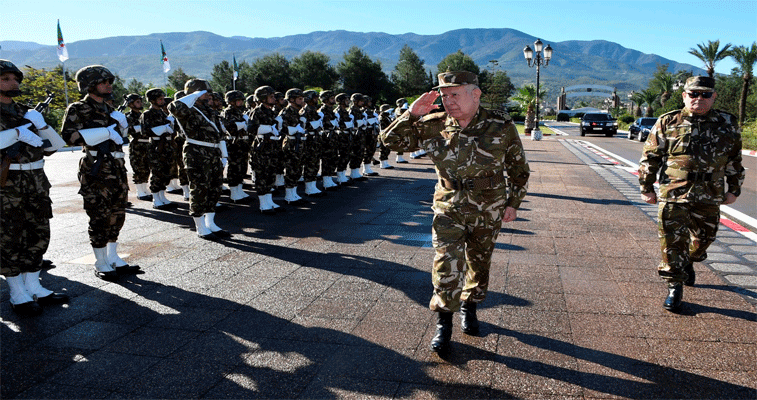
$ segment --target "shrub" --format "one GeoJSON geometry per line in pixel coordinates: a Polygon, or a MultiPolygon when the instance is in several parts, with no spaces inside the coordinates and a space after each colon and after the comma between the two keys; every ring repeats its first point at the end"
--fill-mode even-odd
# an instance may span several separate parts
{"type": "Polygon", "coordinates": [[[631,124],[635,121],[635,117],[631,115],[627,114],[623,114],[625,115],[622,115],[618,118],[620,122],[627,124],[631,124]]]}
{"type": "Polygon", "coordinates": [[[557,116],[556,120],[559,122],[567,122],[570,120],[570,116],[568,114],[564,113],[559,113],[557,116]]]}
{"type": "Polygon", "coordinates": [[[757,150],[757,120],[752,120],[744,124],[742,128],[742,145],[743,149],[748,150],[757,150]]]}
{"type": "Polygon", "coordinates": [[[525,120],[525,115],[524,115],[519,112],[512,112],[514,113],[510,113],[511,118],[516,122],[524,122],[525,120]]]}

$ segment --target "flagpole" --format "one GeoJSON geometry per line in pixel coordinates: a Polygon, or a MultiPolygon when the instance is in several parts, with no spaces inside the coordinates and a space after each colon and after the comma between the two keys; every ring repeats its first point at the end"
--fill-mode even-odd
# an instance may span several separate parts
{"type": "Polygon", "coordinates": [[[64,89],[66,105],[66,108],[68,108],[69,102],[68,92],[66,75],[65,62],[64,60],[62,63],[62,72],[64,84],[64,89]]]}

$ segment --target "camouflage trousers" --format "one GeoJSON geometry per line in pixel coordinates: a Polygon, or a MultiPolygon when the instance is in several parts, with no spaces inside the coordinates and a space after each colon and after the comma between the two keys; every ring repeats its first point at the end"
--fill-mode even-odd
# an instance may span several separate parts
{"type": "MultiPolygon", "coordinates": [[[[385,161],[389,159],[389,154],[390,156],[391,149],[383,144],[384,143],[379,143],[379,155],[380,153],[379,160],[381,161],[385,161]]],[[[404,154],[402,151],[398,151],[395,153],[399,156],[400,156],[404,154]]]]}
{"type": "Polygon", "coordinates": [[[338,133],[335,131],[324,131],[321,137],[321,172],[322,176],[331,176],[335,175],[338,158],[338,133]]]}
{"type": "Polygon", "coordinates": [[[255,173],[255,189],[259,197],[270,193],[274,186],[278,163],[278,156],[280,149],[280,142],[266,138],[256,138],[253,143],[250,153],[250,164],[251,168],[255,173]]]}
{"type": "Polygon", "coordinates": [[[178,178],[181,186],[189,185],[187,174],[183,159],[183,147],[186,140],[181,136],[177,136],[174,140],[174,162],[171,167],[171,179],[178,178]]]}
{"type": "Polygon", "coordinates": [[[174,144],[169,140],[163,138],[150,143],[150,169],[151,173],[149,189],[153,193],[164,191],[172,178],[171,173],[172,166],[174,166],[175,154],[174,144]]]}
{"type": "Polygon", "coordinates": [[[371,163],[377,148],[378,142],[378,135],[373,131],[369,130],[365,136],[365,140],[364,145],[362,162],[366,164],[370,164],[371,163]]]}
{"type": "Polygon", "coordinates": [[[435,210],[432,226],[433,244],[436,252],[433,263],[432,280],[434,291],[429,306],[431,310],[438,312],[457,312],[462,301],[482,302],[487,294],[492,253],[502,224],[503,209],[495,208],[484,208],[484,211],[479,211],[478,206],[471,204],[444,211],[435,210]]]}
{"type": "Polygon", "coordinates": [[[80,160],[78,177],[80,184],[79,194],[83,196],[83,206],[89,218],[89,224],[88,231],[92,248],[103,248],[110,242],[116,242],[125,221],[125,211],[128,194],[128,183],[124,159],[103,160],[98,173],[93,175],[92,170],[94,163],[94,157],[87,155],[80,160]]]}
{"type": "Polygon", "coordinates": [[[137,140],[132,140],[129,146],[129,159],[133,174],[132,179],[135,184],[147,183],[150,175],[150,143],[146,142],[140,142],[137,140]]]}
{"type": "Polygon", "coordinates": [[[349,163],[350,159],[351,144],[353,139],[353,134],[348,131],[339,131],[337,137],[337,154],[336,171],[345,171],[349,163]]]}
{"type": "Polygon", "coordinates": [[[321,152],[321,141],[322,137],[316,133],[317,134],[308,135],[308,139],[303,144],[303,149],[301,158],[304,181],[307,182],[315,181],[317,179],[317,175],[320,168],[321,152]]]}
{"type": "Polygon", "coordinates": [[[243,183],[246,174],[247,174],[249,162],[250,144],[247,140],[237,139],[233,142],[228,142],[227,146],[228,156],[227,177],[228,185],[231,187],[237,186],[243,183]]]}
{"type": "Polygon", "coordinates": [[[352,169],[358,169],[363,161],[365,150],[368,132],[364,129],[360,129],[355,133],[353,133],[352,138],[350,145],[349,158],[349,167],[352,169]]]}
{"type": "Polygon", "coordinates": [[[50,239],[50,218],[52,218],[52,204],[49,195],[50,184],[43,169],[28,171],[9,171],[6,185],[0,188],[0,272],[3,276],[10,277],[17,276],[22,273],[39,271],[43,256],[48,247],[50,239]]]}
{"type": "Polygon", "coordinates": [[[285,184],[287,188],[292,188],[297,186],[299,180],[302,175],[303,164],[302,163],[302,157],[305,145],[303,140],[300,139],[298,147],[297,143],[297,139],[284,138],[282,147],[285,167],[285,184]]]}
{"type": "Polygon", "coordinates": [[[222,175],[221,149],[186,143],[183,150],[186,169],[189,182],[190,195],[189,214],[193,217],[198,217],[204,214],[215,211],[215,206],[221,197],[222,175]]]}
{"type": "Polygon", "coordinates": [[[658,210],[658,235],[660,242],[662,260],[658,267],[658,274],[667,282],[684,282],[688,276],[683,267],[692,262],[702,261],[707,258],[706,250],[716,239],[720,217],[719,205],[713,204],[660,202],[658,210]]]}

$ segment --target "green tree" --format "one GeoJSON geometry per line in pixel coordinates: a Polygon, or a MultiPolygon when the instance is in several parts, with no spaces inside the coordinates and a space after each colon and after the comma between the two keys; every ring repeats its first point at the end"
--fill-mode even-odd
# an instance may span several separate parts
{"type": "Polygon", "coordinates": [[[484,83],[480,81],[482,93],[482,96],[486,102],[490,104],[491,107],[502,107],[507,103],[515,88],[506,72],[502,71],[497,71],[492,74],[487,74],[487,78],[484,83]]]}
{"type": "Polygon", "coordinates": [[[131,78],[133,79],[127,85],[126,89],[129,94],[134,93],[138,94],[144,97],[145,93],[152,84],[146,85],[139,81],[135,78],[131,78]]]}
{"type": "MultiPolygon", "coordinates": [[[[537,97],[535,85],[527,84],[520,88],[516,94],[512,99],[518,103],[522,109],[526,109],[526,114],[525,129],[526,133],[530,133],[535,125],[535,110],[537,99],[537,97]]],[[[546,93],[544,90],[540,90],[538,97],[540,101],[544,98],[546,93]]]]}
{"type": "Polygon", "coordinates": [[[343,89],[347,92],[358,92],[369,96],[373,98],[375,103],[379,103],[379,99],[388,102],[392,92],[392,89],[388,77],[382,70],[380,62],[371,60],[364,52],[354,45],[344,55],[344,60],[338,63],[337,70],[341,79],[343,89]]]}
{"type": "Polygon", "coordinates": [[[463,53],[461,49],[456,52],[448,55],[437,65],[438,73],[446,72],[448,69],[452,71],[466,71],[479,74],[480,70],[471,57],[463,53]]]}
{"type": "Polygon", "coordinates": [[[196,79],[196,76],[191,76],[185,73],[181,67],[178,67],[172,72],[167,77],[168,81],[168,85],[178,91],[183,90],[186,82],[191,79],[196,79]]]}
{"type": "Polygon", "coordinates": [[[657,69],[652,80],[650,81],[649,85],[650,89],[658,90],[660,99],[659,98],[660,104],[664,109],[666,102],[671,96],[675,82],[675,77],[667,71],[669,66],[668,64],[658,64],[657,69]]]}
{"type": "Polygon", "coordinates": [[[391,74],[391,79],[400,95],[410,95],[422,93],[429,91],[433,85],[427,74],[424,61],[419,58],[409,45],[405,44],[400,52],[398,63],[395,66],[394,70],[391,74]]]}
{"type": "Polygon", "coordinates": [[[749,93],[751,82],[753,79],[753,68],[756,61],[757,63],[757,42],[753,42],[752,47],[742,46],[735,47],[731,52],[731,55],[738,65],[743,83],[740,97],[738,110],[739,120],[739,126],[743,126],[745,120],[747,99],[749,93]]]}
{"type": "Polygon", "coordinates": [[[330,63],[330,59],[326,54],[319,52],[305,51],[297,57],[293,58],[290,65],[294,86],[304,89],[307,87],[319,87],[325,89],[330,89],[334,87],[339,78],[339,75],[334,67],[330,63]]]}
{"type": "Polygon", "coordinates": [[[641,106],[642,106],[644,102],[644,98],[642,93],[640,92],[634,92],[631,97],[631,101],[635,104],[635,111],[633,111],[633,114],[636,118],[641,117],[641,106]]]}
{"type": "Polygon", "coordinates": [[[213,90],[223,94],[233,89],[233,69],[231,64],[226,60],[224,60],[219,63],[214,65],[212,70],[210,83],[213,90]]]}
{"type": "Polygon", "coordinates": [[[272,87],[278,91],[284,92],[289,89],[294,87],[294,81],[292,78],[289,61],[279,53],[274,53],[265,56],[254,61],[250,68],[250,75],[256,87],[267,85],[272,87]]]}
{"type": "Polygon", "coordinates": [[[698,49],[690,48],[689,53],[700,59],[703,63],[707,72],[710,77],[714,77],[714,70],[716,63],[724,59],[730,55],[729,47],[731,47],[731,43],[725,44],[721,50],[720,45],[720,41],[718,40],[700,44],[697,45],[698,49]]]}
{"type": "MultiPolygon", "coordinates": [[[[34,106],[38,103],[44,101],[47,97],[46,91],[50,91],[54,97],[49,109],[65,109],[66,105],[62,66],[59,65],[50,71],[29,67],[23,68],[24,78],[20,88],[22,92],[22,96],[18,101],[23,104],[30,104],[34,106]]],[[[79,99],[78,89],[75,81],[70,71],[67,71],[67,82],[69,93],[69,101],[72,102],[79,99]]]]}
{"type": "Polygon", "coordinates": [[[641,92],[641,99],[644,101],[641,104],[647,103],[646,117],[654,117],[654,107],[657,103],[659,99],[659,95],[658,91],[657,91],[652,88],[648,88],[641,92]]]}

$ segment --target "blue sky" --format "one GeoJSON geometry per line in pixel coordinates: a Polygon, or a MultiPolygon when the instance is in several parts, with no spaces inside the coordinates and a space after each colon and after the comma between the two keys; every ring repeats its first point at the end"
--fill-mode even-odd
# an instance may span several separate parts
{"type": "MultiPolygon", "coordinates": [[[[0,40],[30,41],[48,45],[56,44],[56,21],[60,19],[65,42],[70,45],[76,41],[114,36],[137,35],[164,32],[208,31],[224,36],[277,37],[318,31],[341,30],[368,32],[435,34],[462,28],[512,28],[539,37],[546,43],[570,40],[609,40],[633,49],[701,67],[700,61],[688,53],[689,49],[710,39],[737,45],[749,45],[757,39],[757,0],[665,1],[518,1],[434,0],[313,1],[239,0],[135,0],[131,1],[89,0],[35,0],[8,8],[0,28],[0,40]]],[[[717,65],[716,72],[729,73],[734,64],[729,60],[717,65]]],[[[171,43],[164,43],[170,58],[171,43]]]]}

